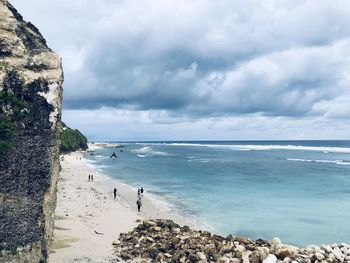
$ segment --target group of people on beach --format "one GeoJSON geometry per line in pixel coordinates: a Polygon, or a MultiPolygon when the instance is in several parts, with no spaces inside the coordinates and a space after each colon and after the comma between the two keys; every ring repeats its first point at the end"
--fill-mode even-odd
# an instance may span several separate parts
{"type": "Polygon", "coordinates": [[[137,192],[138,196],[138,200],[136,202],[137,207],[138,211],[139,213],[141,208],[142,204],[141,198],[142,200],[144,190],[142,186],[141,188],[139,188],[137,192]]]}
{"type": "Polygon", "coordinates": [[[93,174],[89,174],[88,177],[88,181],[91,182],[89,181],[93,182],[93,174]]]}
{"type": "MultiPolygon", "coordinates": [[[[140,188],[139,187],[137,191],[138,199],[136,202],[137,208],[139,213],[142,205],[142,199],[144,191],[143,187],[140,188]]],[[[117,196],[117,188],[114,188],[113,192],[114,198],[115,200],[117,196]]]]}

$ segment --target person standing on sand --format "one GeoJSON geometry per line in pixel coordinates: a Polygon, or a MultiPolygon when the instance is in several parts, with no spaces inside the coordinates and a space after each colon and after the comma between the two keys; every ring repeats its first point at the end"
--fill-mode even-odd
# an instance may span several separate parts
{"type": "Polygon", "coordinates": [[[137,204],[138,212],[140,212],[140,209],[142,205],[141,198],[139,198],[136,203],[137,204]]]}
{"type": "Polygon", "coordinates": [[[141,189],[141,194],[143,194],[144,190],[142,186],[141,189]]]}
{"type": "Polygon", "coordinates": [[[116,199],[117,190],[118,189],[114,188],[114,199],[116,199]]]}
{"type": "Polygon", "coordinates": [[[88,176],[88,180],[90,183],[91,176],[90,178],[90,173],[88,176]]]}
{"type": "Polygon", "coordinates": [[[91,174],[91,180],[93,183],[93,174],[91,174]]]}

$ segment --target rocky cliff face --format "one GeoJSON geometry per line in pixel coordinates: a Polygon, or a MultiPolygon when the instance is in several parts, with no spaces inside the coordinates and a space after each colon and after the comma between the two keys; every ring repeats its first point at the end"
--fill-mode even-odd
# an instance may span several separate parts
{"type": "Polygon", "coordinates": [[[35,26],[23,20],[22,16],[5,0],[0,0],[0,262],[45,262],[47,257],[47,247],[52,235],[55,205],[56,201],[56,184],[59,171],[59,137],[61,129],[60,121],[63,75],[60,57],[48,48],[45,40],[35,26]]]}

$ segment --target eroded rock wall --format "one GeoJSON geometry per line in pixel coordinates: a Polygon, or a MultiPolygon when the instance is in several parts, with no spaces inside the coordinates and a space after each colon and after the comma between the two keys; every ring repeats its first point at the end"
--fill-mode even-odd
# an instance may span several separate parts
{"type": "Polygon", "coordinates": [[[59,135],[61,131],[60,123],[63,75],[60,57],[47,47],[46,42],[36,27],[30,23],[24,21],[22,17],[8,1],[0,0],[0,262],[45,262],[47,257],[47,248],[52,235],[56,197],[56,184],[59,172],[59,135]]]}

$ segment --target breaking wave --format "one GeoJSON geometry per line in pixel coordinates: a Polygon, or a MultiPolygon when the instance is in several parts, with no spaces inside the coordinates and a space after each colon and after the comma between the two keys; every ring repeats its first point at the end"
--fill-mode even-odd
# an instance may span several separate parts
{"type": "Polygon", "coordinates": [[[139,149],[133,150],[130,152],[136,153],[139,157],[156,156],[168,156],[169,154],[165,152],[153,150],[151,147],[147,146],[146,146],[139,149]]]}
{"type": "Polygon", "coordinates": [[[287,158],[288,161],[293,161],[304,162],[321,163],[330,163],[340,165],[350,165],[350,161],[340,160],[317,160],[303,159],[291,158],[287,158]]]}
{"type": "Polygon", "coordinates": [[[228,149],[240,151],[257,151],[266,150],[264,151],[271,150],[284,150],[305,151],[314,151],[328,153],[350,153],[350,148],[340,147],[323,147],[309,146],[287,145],[237,145],[215,144],[207,144],[185,143],[171,143],[167,145],[173,146],[196,147],[203,147],[223,149],[228,149]]]}

